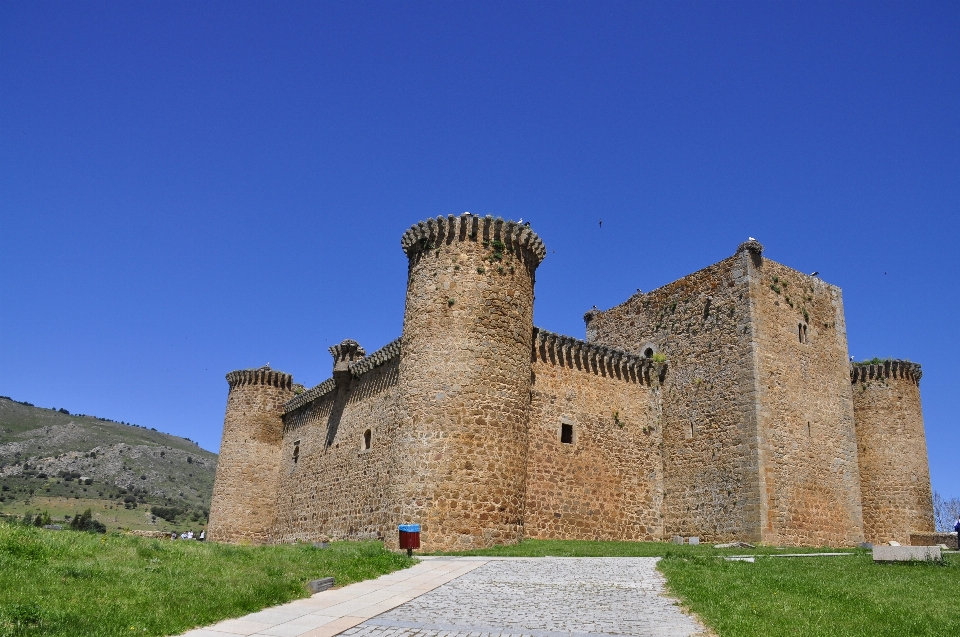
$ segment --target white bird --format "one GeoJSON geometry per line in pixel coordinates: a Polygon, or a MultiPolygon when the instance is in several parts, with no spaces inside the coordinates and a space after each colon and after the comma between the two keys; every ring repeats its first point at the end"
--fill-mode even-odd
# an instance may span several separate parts
{"type": "Polygon", "coordinates": [[[748,240],[751,241],[755,241],[755,238],[751,237],[748,237],[748,240]]]}

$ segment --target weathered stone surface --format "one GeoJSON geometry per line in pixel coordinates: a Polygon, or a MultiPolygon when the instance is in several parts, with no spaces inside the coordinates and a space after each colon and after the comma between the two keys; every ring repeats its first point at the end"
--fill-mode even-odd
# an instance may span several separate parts
{"type": "Polygon", "coordinates": [[[762,248],[755,241],[745,243],[736,255],[647,294],[638,294],[609,311],[589,313],[588,334],[597,342],[634,351],[661,352],[671,363],[663,389],[664,530],[666,534],[697,535],[714,542],[741,538],[772,543],[854,545],[863,539],[853,407],[847,372],[847,350],[840,289],[761,257],[762,248]]]}
{"type": "Polygon", "coordinates": [[[879,364],[859,364],[852,367],[851,374],[858,438],[865,534],[867,540],[876,544],[896,541],[902,544],[912,544],[911,533],[931,533],[935,530],[931,488],[919,389],[920,365],[903,361],[885,361],[879,364]]]}
{"type": "Polygon", "coordinates": [[[942,555],[940,547],[936,546],[874,546],[873,551],[873,559],[875,562],[886,561],[937,561],[942,559],[942,555]]]}
{"type": "Polygon", "coordinates": [[[291,375],[265,368],[235,371],[227,375],[229,389],[220,453],[211,505],[208,538],[214,541],[261,543],[271,541],[275,530],[278,495],[278,472],[283,424],[282,416],[285,402],[293,396],[291,375]]]}
{"type": "Polygon", "coordinates": [[[958,536],[956,532],[950,533],[911,533],[909,544],[913,546],[928,546],[945,545],[948,549],[958,550],[958,536]]]}
{"type": "Polygon", "coordinates": [[[650,539],[690,536],[712,542],[759,541],[775,544],[855,546],[866,538],[874,542],[909,541],[910,532],[932,531],[932,509],[916,365],[894,360],[878,366],[849,366],[841,290],[765,258],[755,239],[741,244],[735,255],[649,293],[638,293],[614,308],[586,312],[586,342],[532,327],[535,272],[547,251],[528,225],[465,213],[418,222],[400,241],[409,261],[403,336],[370,355],[354,340],[332,346],[332,377],[306,391],[287,375],[267,369],[232,372],[222,447],[211,513],[211,540],[277,542],[377,538],[396,548],[398,523],[420,523],[424,550],[463,549],[515,542],[523,538],[650,539]]]}

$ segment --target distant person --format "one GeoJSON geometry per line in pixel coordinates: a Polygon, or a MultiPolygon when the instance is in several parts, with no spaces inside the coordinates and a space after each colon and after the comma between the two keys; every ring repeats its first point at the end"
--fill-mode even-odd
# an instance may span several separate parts
{"type": "Polygon", "coordinates": [[[191,540],[194,539],[194,534],[192,530],[192,529],[187,531],[187,539],[191,540]]]}
{"type": "Polygon", "coordinates": [[[187,535],[186,532],[182,532],[180,536],[180,539],[183,540],[187,539],[187,535]]]}
{"type": "Polygon", "coordinates": [[[205,541],[205,530],[201,530],[199,538],[199,541],[205,541]]]}
{"type": "Polygon", "coordinates": [[[175,540],[177,539],[177,535],[175,531],[171,533],[171,540],[175,540]]]}
{"type": "Polygon", "coordinates": [[[955,524],[954,528],[957,533],[957,545],[958,543],[957,549],[960,550],[960,515],[958,515],[955,524]]]}

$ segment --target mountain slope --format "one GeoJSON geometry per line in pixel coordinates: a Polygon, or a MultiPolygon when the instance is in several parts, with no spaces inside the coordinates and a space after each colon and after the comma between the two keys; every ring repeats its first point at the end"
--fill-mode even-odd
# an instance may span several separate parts
{"type": "MultiPolygon", "coordinates": [[[[138,509],[145,514],[148,509],[182,524],[203,525],[208,513],[218,455],[204,450],[189,440],[152,430],[86,415],[72,415],[65,411],[41,408],[0,396],[0,512],[21,512],[25,504],[39,510],[44,505],[65,499],[93,501],[95,511],[129,511],[138,509]]],[[[135,528],[165,528],[169,526],[149,515],[127,516],[123,516],[135,528]]]]}

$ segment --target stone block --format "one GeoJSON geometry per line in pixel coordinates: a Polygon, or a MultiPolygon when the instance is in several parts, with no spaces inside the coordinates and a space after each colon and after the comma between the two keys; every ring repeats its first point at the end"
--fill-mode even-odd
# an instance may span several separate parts
{"type": "Polygon", "coordinates": [[[941,549],[936,546],[875,546],[873,549],[873,562],[892,561],[938,561],[942,559],[941,549]]]}
{"type": "Polygon", "coordinates": [[[690,537],[688,541],[689,545],[695,546],[700,544],[700,540],[699,537],[693,536],[695,537],[690,537]]]}
{"type": "Polygon", "coordinates": [[[671,542],[675,544],[684,544],[684,539],[682,536],[676,535],[678,536],[673,536],[671,542]]]}
{"type": "Polygon", "coordinates": [[[306,586],[311,593],[317,593],[331,588],[335,585],[335,581],[333,577],[328,577],[309,581],[306,586]]]}

